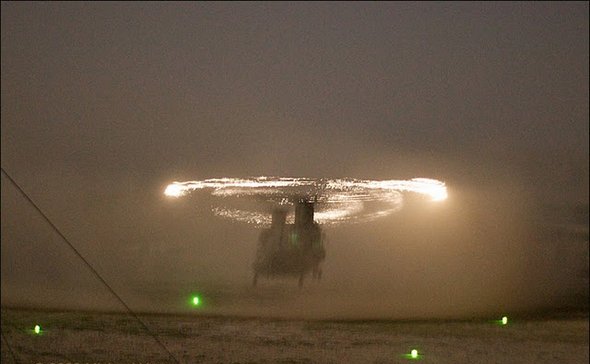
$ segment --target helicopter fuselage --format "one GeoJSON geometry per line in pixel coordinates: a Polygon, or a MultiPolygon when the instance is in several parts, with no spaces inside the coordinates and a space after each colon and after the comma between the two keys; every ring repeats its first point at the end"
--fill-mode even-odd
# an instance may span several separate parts
{"type": "Polygon", "coordinates": [[[321,263],[325,258],[325,250],[323,244],[322,231],[319,225],[313,221],[314,206],[313,202],[301,200],[296,205],[294,224],[286,224],[287,211],[279,209],[273,211],[271,227],[261,232],[256,259],[253,265],[254,273],[254,285],[256,285],[258,277],[262,275],[266,277],[288,276],[299,277],[299,284],[302,285],[305,276],[311,271],[314,278],[321,278],[321,263]]]}

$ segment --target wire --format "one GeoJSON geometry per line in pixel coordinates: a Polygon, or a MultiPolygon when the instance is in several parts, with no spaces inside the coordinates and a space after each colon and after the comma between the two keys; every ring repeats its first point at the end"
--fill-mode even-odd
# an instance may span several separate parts
{"type": "Polygon", "coordinates": [[[7,339],[6,338],[2,329],[0,325],[0,333],[2,337],[3,340],[8,348],[8,349],[15,364],[19,364],[19,361],[17,360],[15,355],[7,339]]]}
{"type": "Polygon", "coordinates": [[[6,171],[3,167],[0,167],[3,173],[25,198],[37,211],[44,219],[80,259],[84,262],[87,267],[93,274],[110,292],[122,305],[133,318],[136,319],[149,335],[153,337],[158,344],[172,358],[175,363],[180,364],[178,360],[169,350],[137,315],[102,277],[98,272],[71,243],[64,234],[60,231],[27,194],[6,171]]]}

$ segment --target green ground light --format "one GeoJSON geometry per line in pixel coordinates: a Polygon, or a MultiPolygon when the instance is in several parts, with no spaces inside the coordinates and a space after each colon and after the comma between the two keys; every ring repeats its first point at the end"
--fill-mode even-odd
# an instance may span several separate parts
{"type": "Polygon", "coordinates": [[[504,326],[508,324],[509,320],[507,316],[503,316],[500,320],[494,320],[493,322],[498,325],[503,326],[504,326]]]}
{"type": "Polygon", "coordinates": [[[41,326],[39,325],[35,325],[33,331],[34,333],[38,335],[41,334],[42,330],[41,331],[41,326]]]}
{"type": "Polygon", "coordinates": [[[422,358],[422,355],[420,355],[417,349],[412,349],[410,353],[401,355],[405,358],[411,360],[418,360],[422,358]]]}
{"type": "Polygon", "coordinates": [[[201,304],[201,300],[199,296],[198,295],[194,295],[191,297],[191,301],[190,301],[193,306],[199,306],[201,304]]]}

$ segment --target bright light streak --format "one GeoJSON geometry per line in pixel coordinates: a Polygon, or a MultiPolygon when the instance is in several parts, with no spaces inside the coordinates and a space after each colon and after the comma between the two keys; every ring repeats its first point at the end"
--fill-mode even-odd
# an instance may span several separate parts
{"type": "MultiPolygon", "coordinates": [[[[409,192],[427,196],[433,201],[444,201],[448,196],[445,183],[437,180],[425,178],[416,178],[408,180],[380,180],[291,178],[277,177],[254,177],[252,178],[219,178],[196,181],[174,182],[168,185],[163,193],[167,196],[179,198],[197,190],[211,189],[211,195],[218,198],[219,204],[212,206],[213,212],[218,216],[238,221],[264,226],[271,222],[267,211],[250,211],[240,207],[225,206],[234,198],[251,197],[268,201],[280,205],[293,204],[293,196],[301,196],[309,198],[315,198],[317,203],[314,219],[319,223],[330,224],[370,221],[398,211],[403,205],[403,193],[409,192]]],[[[288,216],[287,221],[292,220],[293,216],[288,216]]]]}
{"type": "Polygon", "coordinates": [[[187,190],[183,188],[175,182],[169,185],[168,185],[164,192],[165,196],[176,197],[180,197],[186,194],[187,190]]]}
{"type": "Polygon", "coordinates": [[[414,359],[418,357],[418,351],[416,349],[412,349],[414,350],[411,350],[411,354],[410,354],[413,359],[414,357],[414,359]]]}

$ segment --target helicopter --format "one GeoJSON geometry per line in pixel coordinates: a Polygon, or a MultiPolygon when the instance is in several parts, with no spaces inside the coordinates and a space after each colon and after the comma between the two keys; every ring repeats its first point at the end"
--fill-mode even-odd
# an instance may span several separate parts
{"type": "Polygon", "coordinates": [[[311,272],[313,278],[320,280],[322,275],[321,263],[325,260],[326,254],[324,246],[324,235],[318,223],[314,222],[314,210],[315,200],[304,198],[298,198],[295,205],[295,220],[293,224],[287,224],[286,219],[288,211],[283,208],[273,208],[271,226],[260,233],[257,252],[253,267],[253,286],[257,285],[260,275],[267,278],[278,277],[298,277],[298,286],[302,288],[305,277],[311,272]]]}
{"type": "Polygon", "coordinates": [[[325,237],[319,224],[341,224],[349,221],[360,222],[371,221],[398,211],[403,205],[403,191],[429,196],[434,201],[444,201],[448,196],[445,182],[427,178],[414,178],[407,180],[375,180],[347,178],[332,179],[322,178],[287,177],[269,177],[263,176],[245,178],[217,178],[171,183],[166,188],[163,194],[175,198],[182,197],[195,190],[212,189],[211,195],[219,198],[218,203],[212,205],[212,210],[215,215],[236,221],[264,226],[270,221],[270,227],[263,230],[259,235],[257,252],[252,266],[253,274],[252,285],[256,286],[260,277],[272,278],[279,277],[298,277],[300,288],[306,276],[311,273],[313,278],[320,280],[322,275],[321,263],[325,260],[326,252],[324,245],[325,237]],[[245,199],[252,199],[273,206],[270,220],[267,215],[238,204],[245,199]],[[295,208],[295,216],[294,223],[287,223],[288,212],[286,208],[292,204],[295,208]],[[314,218],[315,205],[322,205],[320,209],[314,218]]]}

